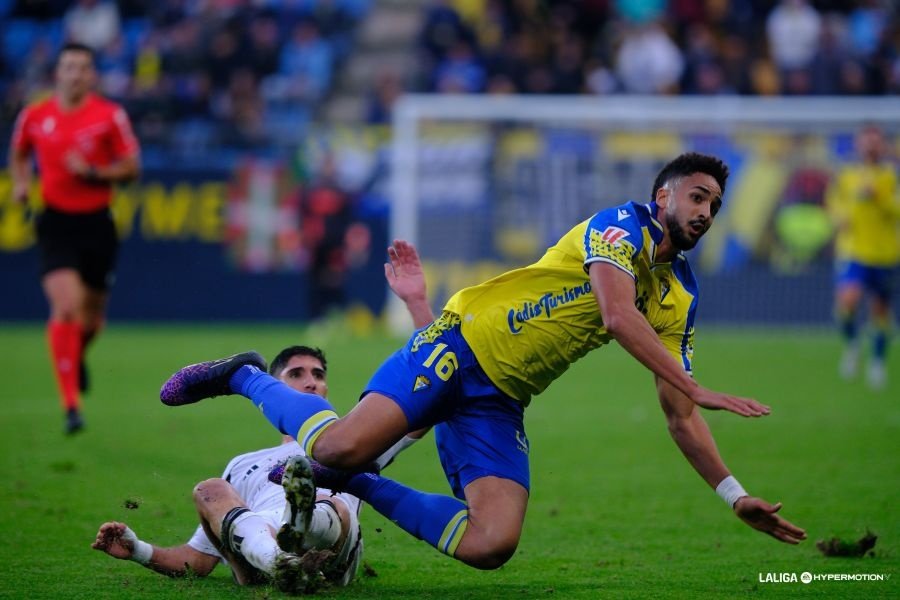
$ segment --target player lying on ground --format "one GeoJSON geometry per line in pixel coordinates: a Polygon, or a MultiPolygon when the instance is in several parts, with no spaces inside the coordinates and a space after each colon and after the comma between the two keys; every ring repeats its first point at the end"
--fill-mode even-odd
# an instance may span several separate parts
{"type": "MultiPolygon", "coordinates": [[[[347,585],[354,577],[362,552],[362,539],[358,524],[359,500],[348,494],[333,494],[327,489],[313,490],[307,464],[295,456],[303,453],[292,437],[284,435],[280,446],[238,456],[231,460],[221,478],[210,479],[197,484],[193,495],[201,522],[190,541],[180,546],[164,548],[143,543],[124,523],[108,522],[101,526],[93,547],[117,558],[134,560],[160,573],[176,577],[190,572],[201,577],[208,575],[220,561],[227,561],[240,585],[273,577],[282,590],[296,592],[310,591],[316,584],[315,571],[323,571],[327,580],[338,585],[347,585]],[[271,470],[280,472],[285,464],[281,487],[266,480],[271,470]],[[328,549],[333,555],[316,554],[312,560],[304,561],[308,549],[328,549]]],[[[327,397],[327,363],[321,350],[294,345],[283,350],[272,362],[270,373],[293,390],[327,397]]],[[[421,326],[433,319],[426,298],[424,277],[415,250],[404,246],[400,256],[391,251],[391,264],[386,265],[386,276],[392,289],[403,300],[416,323],[421,326]]],[[[422,435],[424,430],[405,438],[378,459],[383,466],[422,435]]]]}
{"type": "MultiPolygon", "coordinates": [[[[231,567],[237,582],[242,585],[259,582],[271,576],[283,591],[303,592],[316,583],[316,572],[321,570],[330,582],[346,586],[354,576],[361,556],[362,542],[358,519],[360,500],[346,493],[334,494],[328,489],[315,489],[308,463],[296,455],[303,453],[290,436],[283,436],[281,445],[237,456],[230,461],[222,477],[202,481],[194,488],[193,497],[201,523],[188,543],[175,547],[159,547],[141,542],[124,523],[108,522],[101,526],[93,547],[117,558],[134,560],[155,571],[172,576],[180,576],[189,572],[202,577],[208,575],[221,560],[231,567]],[[293,458],[286,468],[281,487],[267,481],[269,472],[293,458]],[[307,563],[300,559],[310,549],[330,551],[330,556],[319,554],[307,563]]],[[[293,346],[282,351],[272,363],[271,373],[293,389],[323,397],[327,395],[326,360],[320,350],[303,346],[293,346]]]]}
{"type": "MultiPolygon", "coordinates": [[[[711,391],[692,378],[694,325],[698,296],[697,286],[683,251],[692,249],[712,224],[721,206],[728,168],[715,157],[688,152],[671,161],[656,175],[649,204],[626,203],[600,212],[573,228],[535,264],[512,271],[452,296],[439,319],[414,334],[405,347],[389,358],[370,380],[359,403],[341,419],[326,400],[308,395],[309,402],[296,403],[294,391],[278,383],[251,362],[252,353],[186,367],[164,383],[160,398],[168,405],[188,404],[217,394],[238,393],[249,398],[278,429],[293,435],[312,458],[317,484],[352,492],[408,532],[465,563],[485,570],[499,567],[513,555],[519,541],[529,493],[528,442],[523,424],[525,406],[574,362],[593,349],[615,340],[654,374],[658,395],[671,435],[691,465],[747,525],[794,545],[807,537],[803,530],[777,515],[782,506],[748,495],[726,467],[698,407],[728,410],[744,416],[767,416],[769,408],[754,400],[711,391]],[[440,461],[456,498],[420,492],[366,470],[372,461],[408,432],[434,424],[440,461]]],[[[616,393],[612,375],[598,381],[598,402],[605,393],[616,393]]]]}

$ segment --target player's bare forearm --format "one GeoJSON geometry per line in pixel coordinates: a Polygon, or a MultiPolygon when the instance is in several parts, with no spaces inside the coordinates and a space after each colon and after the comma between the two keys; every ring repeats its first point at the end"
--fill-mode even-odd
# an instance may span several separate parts
{"type": "Polygon", "coordinates": [[[385,276],[391,289],[404,303],[413,320],[415,327],[420,328],[430,323],[435,319],[428,301],[424,274],[418,254],[414,246],[404,240],[394,240],[392,244],[388,249],[389,262],[385,264],[385,276]]]}
{"type": "Polygon", "coordinates": [[[657,377],[657,388],[660,402],[667,419],[669,431],[674,441],[690,464],[713,489],[730,474],[719,453],[708,425],[697,410],[693,401],[665,381],[657,377]]]}
{"type": "Polygon", "coordinates": [[[201,577],[207,576],[218,563],[218,558],[200,552],[185,544],[181,546],[166,548],[153,546],[153,553],[151,561],[145,566],[159,573],[172,577],[179,577],[187,575],[195,575],[201,577]]]}
{"type": "Polygon", "coordinates": [[[604,263],[592,263],[589,272],[592,286],[606,329],[622,347],[657,376],[663,379],[685,394],[691,396],[699,386],[684,370],[668,352],[646,319],[634,305],[635,285],[631,276],[612,265],[604,263]]]}
{"type": "Polygon", "coordinates": [[[769,408],[752,399],[738,397],[709,390],[696,383],[669,353],[646,319],[634,306],[635,287],[634,282],[628,274],[609,264],[595,263],[590,265],[590,275],[592,286],[606,329],[627,351],[656,375],[690,398],[697,405],[716,410],[724,409],[743,416],[760,416],[769,414],[769,408]]]}
{"type": "Polygon", "coordinates": [[[417,328],[423,327],[434,321],[434,316],[428,301],[424,299],[420,301],[412,301],[406,302],[407,309],[413,319],[414,326],[417,328]]]}
{"type": "MultiPolygon", "coordinates": [[[[149,561],[141,566],[171,577],[179,577],[191,573],[201,577],[209,574],[219,561],[218,557],[203,553],[185,544],[180,546],[164,548],[151,545],[152,553],[149,561]]],[[[113,557],[122,560],[134,560],[136,544],[142,543],[126,524],[118,522],[109,522],[102,524],[92,545],[93,549],[104,552],[113,557]]]]}
{"type": "Polygon", "coordinates": [[[23,202],[27,200],[29,190],[32,178],[32,172],[29,155],[13,148],[9,153],[9,169],[13,185],[13,200],[19,202],[23,202]]]}
{"type": "Polygon", "coordinates": [[[109,165],[94,168],[94,176],[97,180],[112,183],[122,183],[131,181],[138,178],[140,174],[140,162],[138,156],[130,156],[109,165]]]}

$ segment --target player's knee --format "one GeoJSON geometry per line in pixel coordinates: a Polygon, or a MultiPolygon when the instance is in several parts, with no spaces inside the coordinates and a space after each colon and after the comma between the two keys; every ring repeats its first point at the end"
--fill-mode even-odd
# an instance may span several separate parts
{"type": "Polygon", "coordinates": [[[515,553],[517,548],[517,540],[506,539],[483,545],[468,552],[463,556],[457,555],[457,557],[467,564],[476,568],[484,570],[493,570],[499,568],[509,561],[515,553]]]}
{"type": "Polygon", "coordinates": [[[470,528],[465,533],[455,557],[469,565],[484,570],[496,569],[504,565],[515,554],[519,539],[518,533],[511,530],[503,530],[489,527],[485,529],[471,527],[475,524],[470,522],[470,528]]]}
{"type": "Polygon", "coordinates": [[[229,484],[224,479],[218,478],[212,478],[200,482],[194,487],[193,494],[195,505],[199,506],[208,504],[214,502],[224,494],[229,484]]]}
{"type": "Polygon", "coordinates": [[[75,303],[73,302],[56,302],[51,308],[51,319],[55,321],[69,323],[79,321],[79,312],[75,303]]]}

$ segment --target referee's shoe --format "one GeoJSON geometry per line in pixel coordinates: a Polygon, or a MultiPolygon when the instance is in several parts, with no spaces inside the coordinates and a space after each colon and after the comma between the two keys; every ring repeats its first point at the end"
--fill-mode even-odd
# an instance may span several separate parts
{"type": "Polygon", "coordinates": [[[65,427],[64,429],[66,434],[74,434],[80,431],[84,428],[84,423],[78,410],[74,408],[67,409],[65,427]]]}

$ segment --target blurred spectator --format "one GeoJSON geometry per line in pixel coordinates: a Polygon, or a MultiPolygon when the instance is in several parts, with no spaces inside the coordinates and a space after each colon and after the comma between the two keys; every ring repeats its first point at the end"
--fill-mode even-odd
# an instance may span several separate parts
{"type": "Polygon", "coordinates": [[[109,0],[78,0],[66,12],[64,18],[65,34],[69,40],[87,45],[95,50],[102,50],[108,46],[119,36],[121,28],[120,17],[116,4],[109,0]]]}
{"type": "Polygon", "coordinates": [[[443,60],[452,47],[460,40],[472,41],[472,34],[470,30],[448,0],[433,0],[426,9],[423,28],[420,37],[420,42],[432,62],[436,64],[443,60]]]}
{"type": "Polygon", "coordinates": [[[100,78],[100,88],[103,94],[118,101],[124,100],[130,91],[133,69],[133,57],[122,35],[118,35],[97,57],[97,68],[100,78]]]}
{"type": "Polygon", "coordinates": [[[719,44],[722,69],[724,81],[723,86],[730,92],[740,94],[751,94],[750,67],[751,62],[746,41],[740,36],[736,34],[728,34],[722,39],[719,44]]]}
{"type": "Polygon", "coordinates": [[[290,40],[281,51],[279,72],[287,78],[289,97],[309,101],[317,100],[324,94],[330,82],[333,57],[330,47],[320,36],[317,26],[312,21],[301,21],[295,25],[290,40]]]}
{"type": "MultiPolygon", "coordinates": [[[[689,27],[687,35],[687,45],[685,55],[685,67],[682,78],[681,91],[687,94],[716,94],[726,91],[724,74],[720,64],[718,51],[714,37],[710,28],[705,23],[695,23],[689,27]]],[[[726,90],[733,93],[735,90],[726,90]]]]}
{"type": "Polygon", "coordinates": [[[434,76],[434,89],[441,92],[450,93],[471,93],[483,91],[486,81],[486,73],[484,68],[478,60],[468,42],[459,38],[437,66],[434,76]]]}
{"type": "Polygon", "coordinates": [[[211,83],[215,89],[221,89],[227,86],[231,80],[233,72],[243,66],[245,53],[241,47],[237,35],[226,27],[213,32],[205,58],[205,71],[209,76],[211,83]]]}
{"type": "Polygon", "coordinates": [[[846,86],[845,71],[854,67],[846,51],[846,45],[844,41],[844,21],[838,14],[829,14],[823,20],[819,46],[810,65],[811,85],[811,93],[822,95],[831,95],[843,93],[853,93],[846,86]]]}
{"type": "Polygon", "coordinates": [[[628,22],[634,24],[643,24],[655,21],[662,17],[666,7],[666,0],[615,0],[614,5],[617,13],[628,22]]]}
{"type": "Polygon", "coordinates": [[[633,27],[628,29],[617,54],[616,69],[626,91],[630,93],[645,94],[675,92],[684,67],[684,61],[681,52],[658,23],[633,27]]]}
{"type": "Polygon", "coordinates": [[[217,94],[214,103],[214,114],[222,120],[226,126],[226,139],[229,145],[244,148],[260,147],[266,144],[264,125],[264,117],[265,109],[259,93],[256,75],[248,68],[240,68],[231,74],[226,91],[217,94]]]}
{"type": "Polygon", "coordinates": [[[248,61],[253,71],[263,78],[277,72],[279,64],[279,57],[281,49],[281,42],[277,22],[273,16],[263,15],[252,20],[249,27],[249,37],[247,53],[249,56],[248,61]]]}
{"type": "Polygon", "coordinates": [[[302,236],[310,257],[310,316],[315,319],[325,316],[329,310],[340,308],[344,305],[344,286],[348,266],[347,245],[347,232],[354,223],[349,195],[338,183],[334,156],[327,153],[322,162],[317,177],[303,193],[301,206],[302,236]]]}
{"type": "Polygon", "coordinates": [[[618,83],[614,73],[604,62],[598,59],[594,59],[585,65],[585,91],[592,94],[601,95],[606,95],[614,93],[618,90],[618,83]]]}
{"type": "Polygon", "coordinates": [[[377,75],[373,89],[367,100],[367,111],[366,122],[372,124],[387,124],[391,122],[393,104],[403,91],[400,77],[395,71],[382,71],[377,75]]]}
{"type": "Polygon", "coordinates": [[[821,18],[818,12],[805,0],[781,0],[766,20],[766,29],[772,57],[777,67],[784,72],[807,68],[812,61],[820,39],[821,18]]]}
{"type": "Polygon", "coordinates": [[[876,50],[882,38],[882,34],[890,16],[885,8],[885,4],[880,0],[860,0],[851,12],[848,19],[849,39],[852,50],[856,56],[863,57],[871,56],[876,50]]]}

